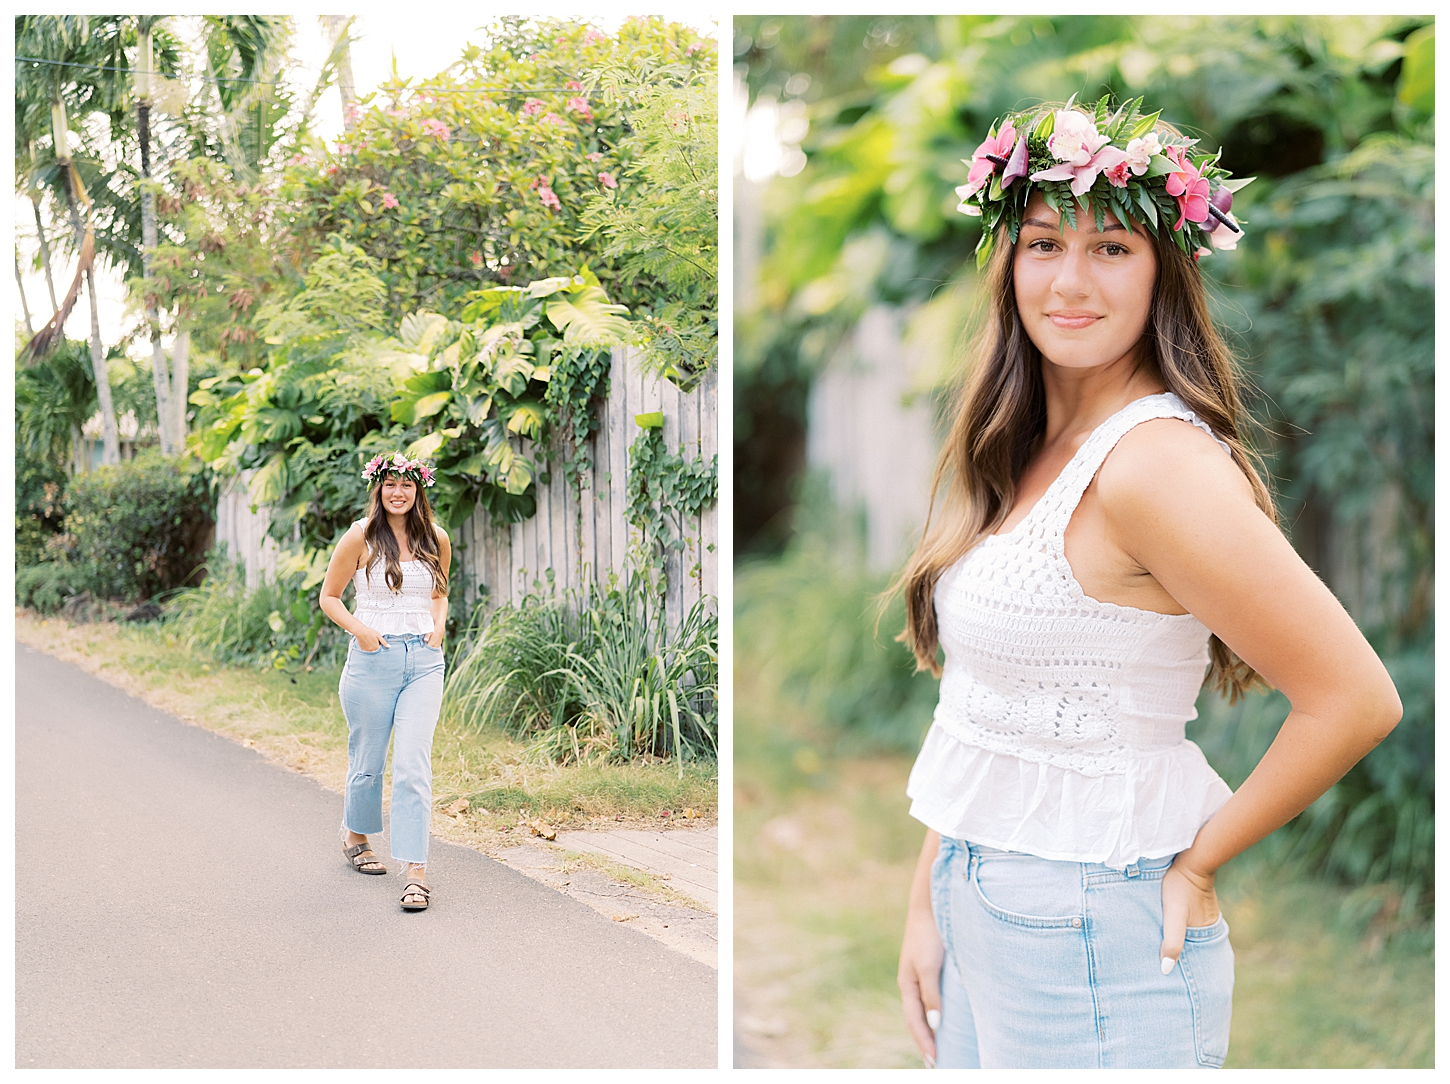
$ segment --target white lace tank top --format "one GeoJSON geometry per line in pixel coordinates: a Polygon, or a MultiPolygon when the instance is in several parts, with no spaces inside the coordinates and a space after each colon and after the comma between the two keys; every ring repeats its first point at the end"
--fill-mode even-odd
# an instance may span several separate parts
{"type": "MultiPolygon", "coordinates": [[[[401,592],[394,593],[387,586],[385,568],[382,561],[373,569],[371,583],[364,569],[357,570],[354,575],[355,597],[354,615],[368,627],[381,634],[432,633],[434,626],[431,612],[433,588],[433,578],[426,564],[420,560],[400,562],[403,582],[401,592]]],[[[365,526],[366,520],[357,521],[365,526]]]]}
{"type": "Polygon", "coordinates": [[[1150,418],[1179,418],[1215,435],[1179,398],[1167,392],[1133,401],[1094,430],[1051,486],[1013,530],[984,538],[940,577],[933,598],[945,659],[938,708],[908,782],[912,816],[945,836],[1057,860],[1103,863],[1114,868],[1183,851],[1232,792],[1184,733],[1209,662],[1207,628],[1192,615],[1168,615],[1096,600],[1084,594],[1064,555],[1064,533],[1078,502],[1109,452],[1127,431],[1150,418]]]}

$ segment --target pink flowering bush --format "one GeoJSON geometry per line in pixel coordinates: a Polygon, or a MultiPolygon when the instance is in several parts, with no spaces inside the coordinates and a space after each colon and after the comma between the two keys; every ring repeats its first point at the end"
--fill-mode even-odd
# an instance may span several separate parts
{"type": "Polygon", "coordinates": [[[588,102],[585,98],[576,96],[568,99],[566,103],[566,110],[578,113],[585,121],[592,120],[593,115],[588,102]]]}
{"type": "Polygon", "coordinates": [[[436,119],[430,118],[422,121],[422,128],[425,134],[447,141],[450,137],[451,133],[448,125],[436,119]]]}
{"type": "Polygon", "coordinates": [[[544,111],[546,107],[544,102],[540,99],[529,97],[525,102],[520,111],[520,116],[534,116],[544,111]]]}
{"type": "Polygon", "coordinates": [[[611,173],[607,172],[600,172],[598,175],[598,181],[604,187],[610,189],[614,189],[618,187],[617,181],[611,173]]]}
{"type": "Polygon", "coordinates": [[[387,209],[397,208],[400,204],[396,196],[390,192],[384,192],[382,199],[382,206],[387,209]]]}

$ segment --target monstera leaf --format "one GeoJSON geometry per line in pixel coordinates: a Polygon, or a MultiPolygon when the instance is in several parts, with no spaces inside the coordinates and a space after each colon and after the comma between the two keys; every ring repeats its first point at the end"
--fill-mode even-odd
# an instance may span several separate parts
{"type": "Polygon", "coordinates": [[[603,347],[622,344],[630,332],[630,323],[622,317],[630,311],[626,306],[610,303],[602,288],[594,285],[586,285],[563,293],[557,293],[546,302],[546,314],[555,327],[562,332],[564,344],[591,347],[603,347]]]}

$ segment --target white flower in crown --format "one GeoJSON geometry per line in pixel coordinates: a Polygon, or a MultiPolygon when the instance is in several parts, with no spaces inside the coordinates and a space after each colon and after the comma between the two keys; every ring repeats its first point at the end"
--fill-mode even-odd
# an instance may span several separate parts
{"type": "Polygon", "coordinates": [[[1109,137],[1100,134],[1091,118],[1075,110],[1056,110],[1053,133],[1048,139],[1048,148],[1056,159],[1077,167],[1086,166],[1103,145],[1109,142],[1109,137]]]}
{"type": "Polygon", "coordinates": [[[1134,175],[1142,176],[1148,168],[1152,157],[1163,152],[1156,132],[1151,132],[1144,136],[1132,139],[1128,143],[1126,149],[1127,163],[1134,175]]]}

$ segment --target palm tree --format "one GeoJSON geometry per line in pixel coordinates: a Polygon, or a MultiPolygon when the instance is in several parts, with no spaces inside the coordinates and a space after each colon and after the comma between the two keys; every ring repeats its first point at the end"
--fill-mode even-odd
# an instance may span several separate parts
{"type": "MultiPolygon", "coordinates": [[[[150,261],[157,244],[157,228],[154,191],[151,186],[150,137],[151,79],[155,71],[152,43],[153,28],[162,16],[144,15],[137,17],[138,36],[135,66],[133,70],[141,169],[140,198],[142,229],[143,278],[151,278],[150,261]]],[[[167,364],[161,341],[161,330],[155,298],[147,288],[143,298],[145,316],[152,343],[152,364],[161,450],[164,455],[175,454],[178,442],[170,406],[170,383],[167,364]]],[[[179,388],[184,398],[185,384],[179,388]]]]}
{"type": "MultiPolygon", "coordinates": [[[[58,63],[18,64],[15,90],[18,111],[25,97],[27,112],[38,110],[42,101],[48,102],[54,154],[64,180],[64,190],[79,257],[76,280],[50,323],[31,342],[32,357],[57,337],[78,295],[83,276],[90,301],[90,353],[102,419],[103,463],[120,462],[118,434],[100,331],[98,303],[93,271],[95,237],[91,223],[82,221],[82,207],[89,214],[91,201],[72,159],[65,95],[85,81],[74,74],[88,69],[63,66],[69,64],[87,65],[97,58],[89,17],[81,15],[16,17],[16,54],[58,63]]],[[[85,89],[95,89],[92,82],[85,89]]]]}

